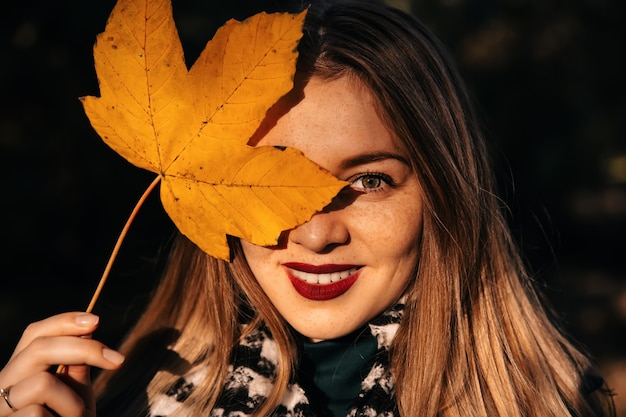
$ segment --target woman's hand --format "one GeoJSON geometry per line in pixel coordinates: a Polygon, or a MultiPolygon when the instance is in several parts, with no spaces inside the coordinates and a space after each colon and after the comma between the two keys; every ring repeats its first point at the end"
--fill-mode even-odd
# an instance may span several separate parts
{"type": "Polygon", "coordinates": [[[95,417],[95,400],[89,376],[89,365],[105,369],[114,369],[120,366],[124,359],[122,355],[91,339],[91,335],[98,326],[98,316],[86,313],[73,312],[57,315],[29,325],[25,331],[8,363],[0,372],[0,388],[4,390],[0,395],[0,417],[10,416],[14,417],[28,416],[95,417]],[[50,367],[59,364],[64,365],[64,371],[58,375],[50,372],[50,367]]]}

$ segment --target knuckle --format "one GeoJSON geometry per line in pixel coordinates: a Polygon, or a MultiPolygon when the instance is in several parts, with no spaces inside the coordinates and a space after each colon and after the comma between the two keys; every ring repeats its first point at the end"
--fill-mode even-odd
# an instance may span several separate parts
{"type": "Polygon", "coordinates": [[[45,336],[38,336],[33,338],[30,342],[28,347],[26,348],[34,352],[43,352],[50,348],[50,345],[51,337],[45,336]]]}
{"type": "Polygon", "coordinates": [[[28,324],[24,330],[22,335],[22,339],[27,341],[43,335],[50,333],[50,334],[61,331],[65,327],[67,327],[70,323],[74,323],[73,317],[76,313],[63,313],[57,315],[48,317],[28,324]]]}
{"type": "Polygon", "coordinates": [[[32,323],[31,323],[24,329],[22,337],[24,339],[35,339],[40,332],[41,324],[41,322],[34,322],[32,323]]]}
{"type": "Polygon", "coordinates": [[[85,401],[81,397],[77,397],[77,409],[79,410],[80,414],[81,415],[85,415],[87,411],[87,407],[85,401]]]}
{"type": "Polygon", "coordinates": [[[52,390],[60,382],[55,376],[48,372],[41,372],[32,377],[31,386],[31,392],[38,394],[46,394],[52,390]]]}
{"type": "Polygon", "coordinates": [[[74,395],[74,406],[76,411],[76,415],[80,415],[81,416],[86,415],[87,408],[85,402],[80,396],[76,395],[75,397],[74,395]]]}
{"type": "Polygon", "coordinates": [[[23,346],[18,346],[14,352],[11,362],[19,357],[32,365],[39,363],[45,357],[46,353],[50,348],[49,338],[44,336],[38,336],[28,340],[22,339],[21,344],[23,346]]]}
{"type": "Polygon", "coordinates": [[[29,417],[48,417],[52,414],[41,405],[36,404],[32,404],[28,406],[20,409],[20,416],[29,417]]]}

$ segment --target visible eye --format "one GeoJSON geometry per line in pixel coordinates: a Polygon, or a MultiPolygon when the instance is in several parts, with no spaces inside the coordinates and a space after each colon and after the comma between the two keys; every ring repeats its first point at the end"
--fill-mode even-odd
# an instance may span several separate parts
{"type": "Polygon", "coordinates": [[[380,173],[367,173],[363,174],[360,174],[353,179],[352,178],[351,187],[355,190],[368,193],[369,192],[374,192],[382,190],[386,187],[395,187],[395,184],[392,179],[388,175],[380,173]]]}

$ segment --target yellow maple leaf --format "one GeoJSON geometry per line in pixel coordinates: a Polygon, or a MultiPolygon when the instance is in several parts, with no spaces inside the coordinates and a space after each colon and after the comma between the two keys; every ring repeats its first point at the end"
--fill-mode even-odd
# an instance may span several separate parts
{"type": "Polygon", "coordinates": [[[305,14],[260,13],[242,22],[231,20],[218,30],[192,67],[188,71],[168,0],[118,0],[109,18],[104,32],[99,35],[93,51],[100,88],[100,97],[82,97],[85,111],[93,127],[107,144],[134,165],[156,173],[161,183],[161,200],[166,211],[178,229],[206,252],[215,257],[228,260],[230,256],[226,236],[236,236],[259,245],[275,245],[281,232],[303,223],[329,203],[345,184],[306,158],[296,149],[279,150],[273,147],[254,147],[247,144],[272,105],[292,88],[297,56],[296,47],[302,35],[302,24],[305,14]]]}

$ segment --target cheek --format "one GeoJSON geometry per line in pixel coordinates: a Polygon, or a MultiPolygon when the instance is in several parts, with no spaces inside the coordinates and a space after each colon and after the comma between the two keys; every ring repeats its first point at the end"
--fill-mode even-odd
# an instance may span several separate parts
{"type": "Polygon", "coordinates": [[[361,231],[360,235],[369,247],[376,250],[377,256],[391,258],[413,257],[417,252],[422,233],[422,213],[421,206],[407,201],[396,204],[376,213],[371,210],[364,210],[360,216],[353,216],[362,225],[358,226],[361,231]]]}
{"type": "Polygon", "coordinates": [[[255,276],[255,277],[262,276],[261,272],[265,269],[269,268],[272,250],[271,249],[255,245],[242,240],[241,245],[244,256],[247,263],[255,276]]]}

